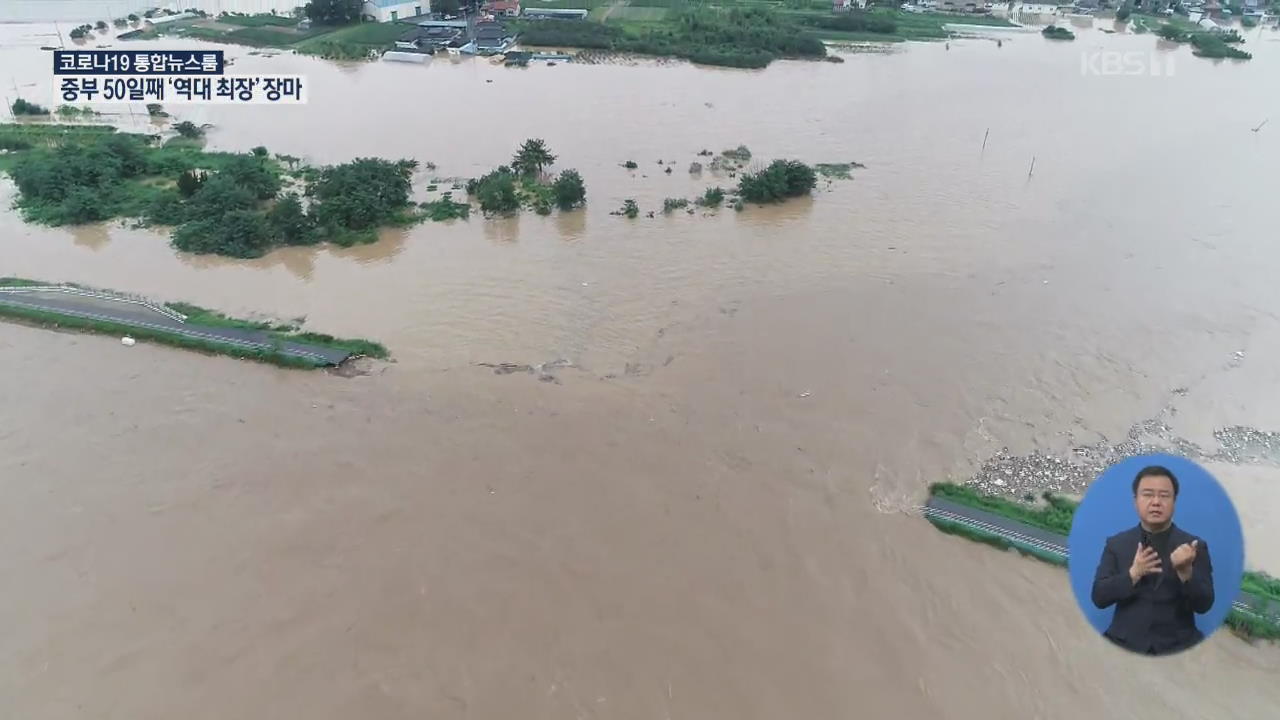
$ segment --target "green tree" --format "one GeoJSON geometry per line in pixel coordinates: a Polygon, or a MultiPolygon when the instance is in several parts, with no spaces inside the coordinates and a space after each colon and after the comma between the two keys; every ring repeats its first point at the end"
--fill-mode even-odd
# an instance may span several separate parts
{"type": "Polygon", "coordinates": [[[195,221],[208,221],[216,223],[219,218],[234,211],[255,209],[258,200],[252,191],[238,182],[234,177],[225,172],[218,172],[204,180],[200,187],[191,197],[186,205],[185,211],[188,218],[195,221]]]}
{"type": "Polygon", "coordinates": [[[562,210],[570,210],[585,203],[586,194],[585,185],[580,174],[575,169],[566,169],[561,172],[552,185],[552,190],[557,206],[562,210]]]}
{"type": "Polygon", "coordinates": [[[50,114],[49,109],[21,98],[17,98],[11,105],[11,110],[14,115],[46,115],[50,114]]]}
{"type": "Polygon", "coordinates": [[[190,139],[198,138],[204,136],[204,130],[199,126],[190,121],[183,121],[178,123],[174,126],[174,130],[182,137],[190,139]]]}
{"type": "Polygon", "coordinates": [[[85,187],[79,187],[71,190],[62,202],[63,221],[69,224],[81,224],[100,221],[108,218],[97,194],[85,187]]]}
{"type": "Polygon", "coordinates": [[[268,200],[275,197],[281,186],[280,178],[267,163],[265,156],[243,154],[233,156],[225,162],[219,174],[225,175],[233,179],[235,183],[251,192],[257,200],[268,200]]]}
{"type": "Polygon", "coordinates": [[[545,167],[554,163],[556,156],[550,153],[543,139],[528,139],[522,145],[515,155],[511,164],[512,169],[523,175],[536,175],[541,173],[545,167]]]}
{"type": "Polygon", "coordinates": [[[181,197],[188,198],[194,195],[200,188],[203,184],[206,178],[206,173],[190,170],[186,170],[182,172],[177,181],[176,186],[181,197]]]}
{"type": "Polygon", "coordinates": [[[460,10],[460,5],[459,0],[437,0],[431,3],[431,11],[437,13],[444,15],[457,15],[460,10]]]}
{"type": "Polygon", "coordinates": [[[717,186],[715,187],[707,188],[702,197],[697,200],[698,204],[708,207],[718,207],[723,203],[725,196],[724,190],[717,186]]]}
{"type": "Polygon", "coordinates": [[[312,198],[312,213],[320,226],[331,229],[360,231],[375,228],[394,218],[396,214],[408,206],[412,172],[417,166],[416,160],[391,161],[373,158],[358,158],[350,162],[321,169],[316,178],[308,184],[307,195],[312,198]]]}
{"type": "Polygon", "coordinates": [[[306,213],[297,195],[289,193],[281,197],[266,216],[267,222],[271,233],[280,242],[291,245],[314,244],[318,240],[310,218],[306,213]]]}
{"type": "Polygon", "coordinates": [[[261,214],[248,210],[232,210],[215,219],[207,219],[187,223],[174,230],[173,245],[179,250],[196,253],[210,253],[235,257],[249,258],[262,256],[271,246],[271,239],[267,232],[261,214]]]}
{"type": "Polygon", "coordinates": [[[360,19],[362,4],[360,0],[311,0],[305,7],[305,14],[313,23],[327,25],[342,25],[354,22],[360,19]]]}
{"type": "Polygon", "coordinates": [[[815,171],[806,164],[792,160],[776,160],[763,170],[753,173],[745,173],[740,177],[738,193],[745,201],[761,203],[780,202],[789,197],[794,197],[806,194],[816,186],[817,179],[815,171]]]}
{"type": "Polygon", "coordinates": [[[515,177],[508,167],[503,166],[478,179],[468,183],[468,192],[475,195],[479,201],[481,210],[488,214],[497,214],[514,212],[520,208],[520,200],[516,187],[515,177]]]}

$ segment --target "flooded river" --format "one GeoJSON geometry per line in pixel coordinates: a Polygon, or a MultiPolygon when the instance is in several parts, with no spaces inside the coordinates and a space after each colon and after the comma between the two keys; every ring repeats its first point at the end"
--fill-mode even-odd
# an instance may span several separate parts
{"type": "MultiPolygon", "coordinates": [[[[0,443],[0,716],[28,718],[954,718],[1254,718],[1280,704],[1280,648],[1252,647],[1221,632],[1188,656],[1141,663],[1097,639],[1075,608],[1065,572],[939,534],[911,512],[932,480],[965,478],[1000,449],[1067,454],[1074,444],[1121,439],[1129,426],[1171,404],[1175,431],[1210,448],[1214,429],[1237,424],[1279,431],[1280,328],[1274,195],[1280,145],[1277,35],[1250,36],[1250,64],[1214,63],[1145,38],[1080,29],[1076,43],[1048,43],[1036,34],[907,46],[837,64],[782,62],[757,73],[648,62],[507,69],[476,60],[342,66],[297,56],[236,56],[235,72],[302,73],[311,88],[307,107],[170,107],[182,119],[211,123],[210,146],[239,152],[259,144],[318,164],[374,155],[436,163],[418,178],[474,176],[506,160],[524,137],[540,137],[587,181],[589,207],[577,213],[419,225],[364,247],[288,249],[251,262],[176,254],[158,234],[117,225],[48,230],[0,213],[0,274],[86,283],[247,313],[306,318],[309,328],[382,340],[396,359],[354,379],[306,374],[150,346],[0,324],[4,409],[0,443]],[[631,197],[646,211],[734,179],[687,173],[698,152],[742,145],[763,159],[864,163],[866,168],[783,207],[623,219],[609,213],[631,197]],[[1175,59],[1173,77],[1086,75],[1080,54],[1097,50],[1151,52],[1175,59]],[[556,384],[476,365],[559,362],[556,384]]],[[[1241,506],[1251,566],[1280,572],[1275,466],[1214,466],[1241,506]]],[[[7,26],[0,37],[1,83],[37,99],[52,97],[43,26],[7,26]]]]}

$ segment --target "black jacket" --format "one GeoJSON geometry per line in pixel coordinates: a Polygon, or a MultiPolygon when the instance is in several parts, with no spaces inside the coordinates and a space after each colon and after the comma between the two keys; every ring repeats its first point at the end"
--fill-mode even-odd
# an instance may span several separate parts
{"type": "Polygon", "coordinates": [[[1167,553],[1161,556],[1163,572],[1142,577],[1134,586],[1128,573],[1142,536],[1140,525],[1108,538],[1097,569],[1092,589],[1092,602],[1102,610],[1115,604],[1116,608],[1111,624],[1104,635],[1117,644],[1138,653],[1161,654],[1177,652],[1198,644],[1204,637],[1194,624],[1194,614],[1205,614],[1214,604],[1211,560],[1206,542],[1174,526],[1170,528],[1168,554],[1184,543],[1199,539],[1196,558],[1193,562],[1191,579],[1185,584],[1181,582],[1167,553]]]}

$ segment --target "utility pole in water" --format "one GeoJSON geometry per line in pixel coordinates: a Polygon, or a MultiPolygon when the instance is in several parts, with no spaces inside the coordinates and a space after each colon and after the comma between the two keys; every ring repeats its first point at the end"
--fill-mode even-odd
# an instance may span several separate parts
{"type": "Polygon", "coordinates": [[[1035,156],[1033,156],[1027,178],[1030,179],[1032,176],[1036,159],[1035,156]]]}

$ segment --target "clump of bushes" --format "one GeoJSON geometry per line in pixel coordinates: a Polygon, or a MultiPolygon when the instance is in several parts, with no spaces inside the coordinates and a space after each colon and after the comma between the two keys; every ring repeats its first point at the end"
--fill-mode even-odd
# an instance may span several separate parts
{"type": "Polygon", "coordinates": [[[204,131],[202,127],[190,121],[183,121],[174,125],[174,129],[181,137],[189,139],[197,139],[204,136],[204,131]]]}
{"type": "Polygon", "coordinates": [[[665,198],[663,205],[663,211],[665,214],[669,214],[678,209],[682,209],[688,207],[689,201],[684,198],[665,198]]]}
{"type": "Polygon", "coordinates": [[[50,111],[44,107],[21,98],[17,98],[11,105],[11,110],[14,115],[38,116],[49,115],[50,111]]]}
{"type": "Polygon", "coordinates": [[[552,185],[552,192],[557,206],[562,210],[570,210],[580,206],[585,203],[586,195],[585,185],[581,176],[576,170],[566,169],[560,173],[552,185]]]}
{"type": "Polygon", "coordinates": [[[707,207],[718,207],[724,202],[725,196],[725,192],[721,187],[715,187],[707,188],[703,195],[697,200],[698,204],[707,207]]]}
{"type": "Polygon", "coordinates": [[[462,203],[453,201],[451,193],[446,192],[441,199],[430,202],[422,203],[422,207],[427,218],[434,221],[443,221],[457,219],[465,219],[469,218],[470,207],[469,203],[462,203]]]}
{"type": "Polygon", "coordinates": [[[774,203],[809,193],[817,184],[816,174],[812,168],[801,162],[793,160],[775,160],[762,170],[756,172],[743,174],[739,181],[738,193],[744,201],[759,203],[774,203]]]}
{"type": "Polygon", "coordinates": [[[466,188],[468,194],[476,196],[483,212],[487,214],[502,214],[514,212],[520,208],[520,200],[516,187],[516,177],[508,166],[501,166],[479,178],[468,181],[466,188]]]}

